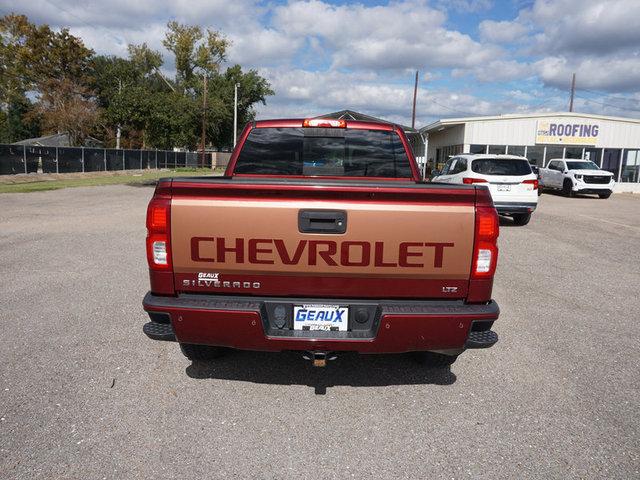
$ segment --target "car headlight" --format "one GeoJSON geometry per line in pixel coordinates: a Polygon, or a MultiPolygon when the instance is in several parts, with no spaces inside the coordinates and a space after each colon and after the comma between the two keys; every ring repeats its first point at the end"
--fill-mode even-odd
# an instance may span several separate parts
{"type": "Polygon", "coordinates": [[[582,181],[583,177],[584,176],[580,174],[576,174],[578,175],[575,175],[576,180],[578,180],[582,181]]]}

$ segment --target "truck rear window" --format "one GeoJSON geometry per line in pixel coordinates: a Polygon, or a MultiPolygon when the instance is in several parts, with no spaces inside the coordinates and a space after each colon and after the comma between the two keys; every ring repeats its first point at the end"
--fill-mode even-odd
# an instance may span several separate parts
{"type": "Polygon", "coordinates": [[[372,130],[323,128],[256,128],[251,131],[240,152],[234,170],[234,174],[267,175],[341,176],[352,177],[412,178],[412,173],[409,161],[401,140],[396,132],[372,130]]]}
{"type": "Polygon", "coordinates": [[[533,173],[529,164],[526,160],[524,160],[489,158],[479,159],[473,160],[471,170],[479,174],[490,175],[519,176],[527,175],[533,173]]]}

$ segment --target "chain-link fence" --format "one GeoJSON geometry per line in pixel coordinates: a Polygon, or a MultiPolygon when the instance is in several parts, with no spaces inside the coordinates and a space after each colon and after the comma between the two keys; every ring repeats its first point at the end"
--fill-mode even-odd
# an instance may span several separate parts
{"type": "Polygon", "coordinates": [[[204,154],[204,162],[202,153],[194,152],[181,152],[154,150],[109,149],[78,147],[53,147],[0,144],[0,175],[39,173],[65,173],[168,168],[213,168],[226,166],[230,154],[218,152],[204,154]]]}

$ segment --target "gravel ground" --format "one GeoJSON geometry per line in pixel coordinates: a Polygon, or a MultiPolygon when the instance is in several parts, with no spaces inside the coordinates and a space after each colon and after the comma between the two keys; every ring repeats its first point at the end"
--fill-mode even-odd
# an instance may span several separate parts
{"type": "Polygon", "coordinates": [[[425,370],[402,355],[342,355],[325,369],[314,369],[297,354],[235,352],[218,361],[193,364],[183,357],[176,344],[149,341],[140,330],[147,319],[140,304],[148,285],[144,247],[146,206],[153,189],[120,185],[0,196],[0,251],[2,306],[0,313],[0,479],[322,478],[621,479],[640,478],[640,349],[637,342],[640,296],[640,195],[614,195],[608,200],[543,195],[529,225],[515,228],[509,219],[502,221],[499,265],[493,293],[502,310],[496,328],[501,342],[489,350],[465,352],[450,369],[425,370]]]}

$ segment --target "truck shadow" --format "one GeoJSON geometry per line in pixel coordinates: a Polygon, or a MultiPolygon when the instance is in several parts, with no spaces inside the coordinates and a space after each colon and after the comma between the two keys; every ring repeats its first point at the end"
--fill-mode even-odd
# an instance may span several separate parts
{"type": "Polygon", "coordinates": [[[457,379],[456,375],[451,372],[450,367],[442,368],[427,368],[411,360],[408,355],[395,354],[361,355],[349,352],[340,354],[336,360],[329,361],[325,368],[314,368],[309,361],[303,359],[299,352],[266,353],[267,352],[234,351],[224,357],[211,361],[195,361],[185,370],[188,376],[195,379],[211,379],[243,381],[264,384],[295,385],[304,385],[314,388],[317,395],[325,395],[327,389],[336,386],[369,387],[400,385],[415,385],[430,384],[446,386],[454,384],[457,379]]]}

